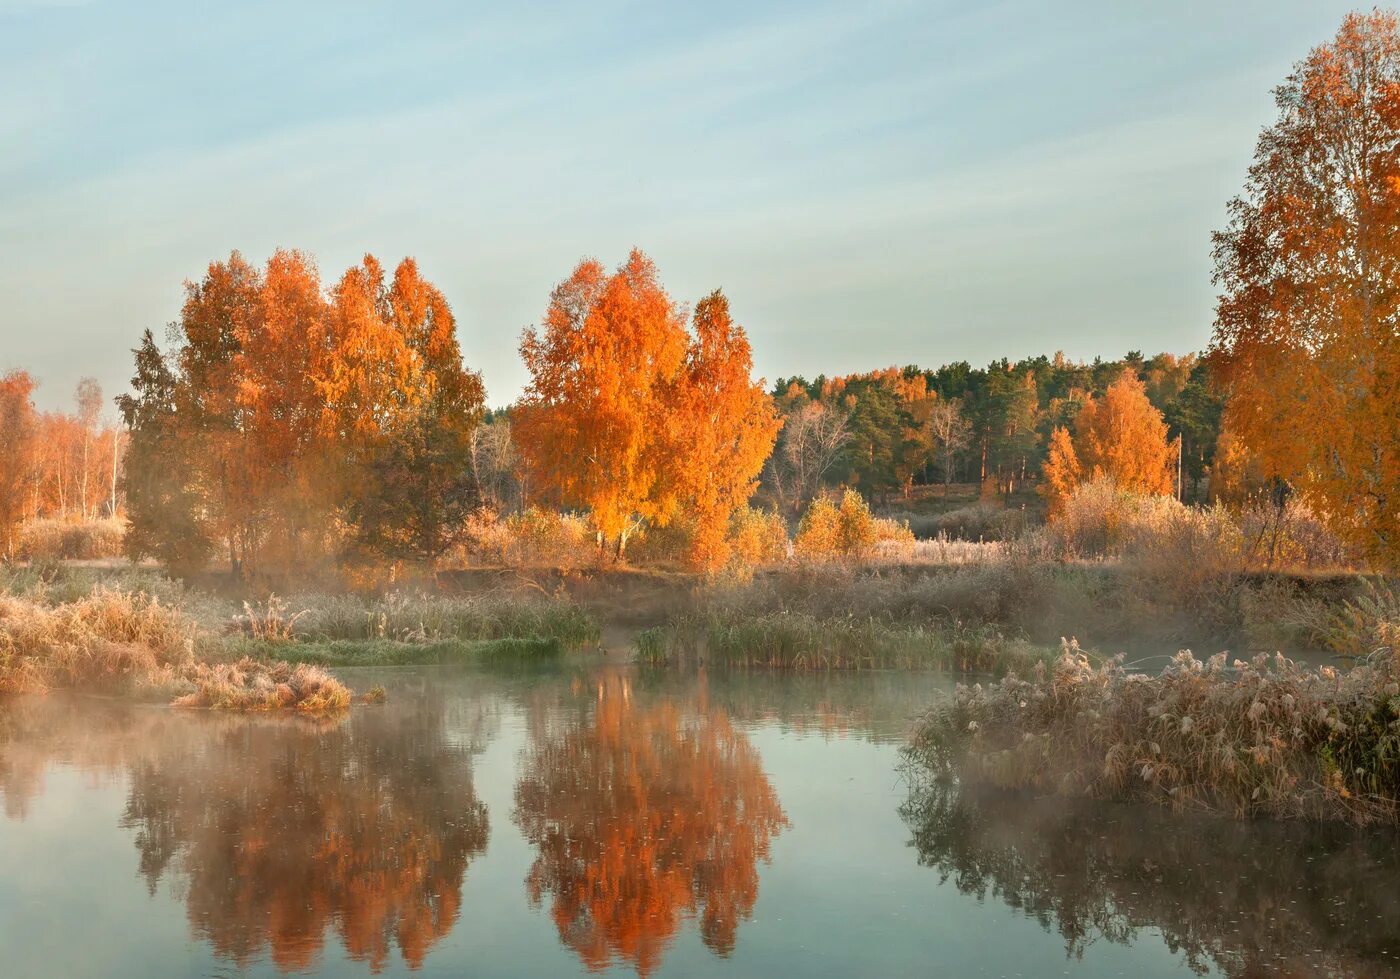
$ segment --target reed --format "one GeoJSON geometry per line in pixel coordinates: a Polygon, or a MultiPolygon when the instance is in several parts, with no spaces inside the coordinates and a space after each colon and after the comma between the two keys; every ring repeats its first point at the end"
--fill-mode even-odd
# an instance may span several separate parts
{"type": "Polygon", "coordinates": [[[785,611],[754,615],[717,611],[678,617],[667,624],[642,633],[637,642],[638,660],[648,665],[686,666],[703,665],[737,669],[773,669],[803,671],[882,669],[921,669],[1002,674],[1013,668],[1026,668],[1051,653],[1008,638],[990,626],[974,628],[954,623],[946,626],[897,623],[875,618],[824,618],[805,613],[785,611]]]}
{"type": "MultiPolygon", "coordinates": [[[[285,621],[288,636],[298,642],[385,639],[415,644],[450,640],[482,641],[508,639],[553,639],[570,648],[598,641],[602,631],[590,612],[567,598],[502,591],[469,595],[445,595],[422,592],[396,593],[370,598],[351,595],[297,595],[282,604],[279,615],[285,621]],[[294,606],[302,611],[288,613],[294,606]]],[[[241,630],[253,634],[252,622],[246,617],[238,623],[241,630]]]]}

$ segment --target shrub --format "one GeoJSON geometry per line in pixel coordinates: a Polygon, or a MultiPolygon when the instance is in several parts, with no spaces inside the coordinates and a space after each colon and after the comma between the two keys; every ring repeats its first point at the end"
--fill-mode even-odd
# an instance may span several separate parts
{"type": "Polygon", "coordinates": [[[927,514],[908,517],[908,525],[918,539],[936,539],[941,537],[952,540],[977,541],[1009,541],[1019,534],[1028,526],[1024,510],[1008,508],[989,501],[980,501],[942,514],[927,514]]]}
{"type": "Polygon", "coordinates": [[[832,558],[853,559],[869,555],[881,539],[912,543],[913,537],[908,528],[889,521],[877,521],[872,515],[866,502],[856,490],[845,489],[839,507],[825,497],[820,497],[812,502],[801,520],[794,543],[795,552],[801,556],[820,560],[832,558]]]}
{"type": "Polygon", "coordinates": [[[125,521],[118,519],[108,519],[79,522],[54,519],[41,519],[27,522],[20,527],[18,555],[23,560],[90,560],[118,558],[122,556],[125,521]]]}
{"type": "Polygon", "coordinates": [[[570,568],[587,566],[597,561],[596,541],[590,525],[583,516],[532,507],[500,518],[492,511],[483,508],[469,520],[465,551],[457,555],[482,563],[502,565],[510,567],[547,567],[570,568]]]}
{"type": "Polygon", "coordinates": [[[1130,800],[1250,816],[1394,820],[1400,811],[1400,657],[1382,654],[1345,673],[1302,668],[1281,656],[1261,657],[1226,668],[1224,653],[1202,663],[1184,651],[1157,677],[1130,673],[1117,660],[1097,667],[1070,641],[1051,670],[1039,664],[1026,680],[1014,675],[989,686],[960,686],[954,696],[934,706],[918,725],[909,748],[910,757],[934,773],[1001,787],[1130,800]]]}
{"type": "Polygon", "coordinates": [[[779,563],[787,559],[791,546],[785,520],[775,511],[765,511],[746,506],[736,511],[731,518],[730,533],[733,560],[741,566],[754,567],[779,563]]]}

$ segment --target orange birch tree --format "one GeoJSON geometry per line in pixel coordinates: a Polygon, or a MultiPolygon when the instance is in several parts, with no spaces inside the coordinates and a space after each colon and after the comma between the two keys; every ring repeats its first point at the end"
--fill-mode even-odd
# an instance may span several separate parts
{"type": "Polygon", "coordinates": [[[1283,477],[1305,492],[1337,529],[1385,566],[1400,567],[1400,158],[1400,30],[1393,12],[1348,15],[1332,42],[1315,48],[1276,91],[1279,120],[1261,134],[1243,194],[1230,202],[1230,225],[1214,236],[1215,281],[1221,289],[1210,357],[1228,389],[1225,428],[1243,440],[1267,475],[1283,477]]]}
{"type": "Polygon", "coordinates": [[[553,292],[541,332],[527,328],[519,349],[532,378],[518,407],[515,435],[531,476],[561,503],[586,508],[592,515],[601,549],[610,546],[619,558],[624,556],[628,537],[647,519],[663,525],[674,514],[678,487],[664,450],[671,444],[670,390],[688,352],[683,317],[658,282],[654,263],[637,249],[610,278],[596,260],[585,260],[553,292]]]}

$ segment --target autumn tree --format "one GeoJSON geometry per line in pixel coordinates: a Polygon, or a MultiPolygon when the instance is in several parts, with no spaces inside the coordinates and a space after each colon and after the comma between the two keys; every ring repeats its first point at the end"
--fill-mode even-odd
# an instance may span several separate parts
{"type": "Polygon", "coordinates": [[[1245,441],[1266,473],[1289,480],[1315,500],[1336,526],[1381,564],[1400,565],[1400,158],[1400,30],[1393,12],[1348,15],[1334,39],[1311,52],[1276,91],[1278,120],[1261,134],[1243,193],[1231,202],[1229,226],[1214,236],[1215,281],[1221,290],[1210,356],[1228,388],[1225,426],[1245,441]]]}
{"type": "Polygon", "coordinates": [[[1060,426],[1053,430],[1047,459],[1042,468],[1042,482],[1040,491],[1047,501],[1047,516],[1052,520],[1059,516],[1066,501],[1083,480],[1083,472],[1067,428],[1060,426]]]}
{"type": "Polygon", "coordinates": [[[717,290],[697,303],[686,359],[678,376],[672,414],[680,498],[694,520],[691,562],[703,568],[716,568],[727,561],[730,550],[727,538],[731,515],[748,501],[757,487],[757,477],[772,450],[781,421],[761,382],[752,380],[752,356],[744,329],[731,321],[727,297],[717,290]]]}
{"type": "Polygon", "coordinates": [[[346,272],[334,294],[335,325],[322,392],[324,396],[323,421],[329,435],[339,441],[347,476],[346,512],[354,529],[355,547],[371,556],[430,562],[457,540],[480,499],[472,465],[472,439],[484,411],[484,389],[478,374],[463,367],[453,314],[441,292],[421,275],[413,259],[402,260],[388,285],[378,260],[366,255],[363,264],[346,272]]]}
{"type": "Polygon", "coordinates": [[[1064,428],[1057,428],[1052,435],[1050,455],[1045,466],[1042,493],[1048,497],[1051,514],[1058,512],[1064,500],[1083,481],[1107,479],[1124,491],[1148,495],[1165,495],[1173,493],[1178,445],[1167,438],[1168,430],[1162,415],[1148,400],[1143,382],[1132,369],[1124,369],[1118,380],[1109,386],[1102,397],[1088,401],[1076,417],[1072,444],[1064,428]]]}
{"type": "Polygon", "coordinates": [[[35,445],[36,421],[31,397],[35,386],[29,375],[21,371],[12,371],[0,376],[0,558],[11,560],[16,554],[18,546],[18,529],[24,515],[26,495],[35,445]]]}
{"type": "Polygon", "coordinates": [[[745,334],[730,322],[727,302],[716,293],[697,306],[694,336],[687,334],[684,315],[659,284],[653,262],[635,249],[611,277],[596,260],[583,261],[554,291],[541,330],[526,329],[520,349],[532,380],[512,414],[516,444],[536,491],[563,504],[590,511],[600,546],[623,558],[628,538],[646,523],[665,526],[683,506],[691,506],[707,528],[696,557],[707,563],[724,553],[715,536],[734,508],[747,500],[775,426],[770,406],[748,377],[750,357],[745,334]]]}
{"type": "Polygon", "coordinates": [[[447,545],[477,500],[470,464],[470,439],[484,400],[479,377],[462,366],[452,315],[439,291],[420,277],[412,260],[401,262],[390,285],[372,256],[346,274],[328,299],[310,256],[283,249],[260,272],[234,252],[226,262],[212,262],[200,283],[188,283],[181,318],[172,328],[173,350],[163,356],[148,333],[137,355],[136,392],[120,401],[131,434],[127,481],[131,522],[130,550],[196,567],[216,545],[227,553],[231,567],[246,574],[291,571],[340,552],[347,529],[357,556],[431,559],[447,545]]]}

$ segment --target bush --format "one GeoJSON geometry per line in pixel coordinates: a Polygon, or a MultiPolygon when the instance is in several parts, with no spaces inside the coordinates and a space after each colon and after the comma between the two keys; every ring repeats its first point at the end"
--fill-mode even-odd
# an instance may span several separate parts
{"type": "Polygon", "coordinates": [[[912,544],[913,538],[907,527],[890,520],[876,521],[862,496],[855,490],[845,489],[839,507],[824,496],[814,500],[802,518],[794,543],[794,550],[800,556],[821,560],[833,558],[856,559],[869,555],[881,541],[912,544]]]}
{"type": "Polygon", "coordinates": [[[787,560],[791,547],[786,522],[776,511],[765,511],[746,506],[736,511],[730,519],[730,536],[733,562],[745,567],[755,567],[779,563],[787,560]]]}
{"type": "Polygon", "coordinates": [[[20,529],[18,555],[22,560],[89,560],[118,558],[122,556],[125,521],[118,519],[108,519],[80,522],[52,519],[42,519],[26,522],[20,529]]]}
{"type": "Polygon", "coordinates": [[[1097,667],[1070,641],[1051,670],[1038,665],[1027,680],[1014,676],[989,686],[959,687],[955,695],[931,709],[917,727],[909,749],[910,757],[935,774],[1007,788],[1140,801],[1247,816],[1395,820],[1400,811],[1400,657],[1382,654],[1345,673],[1302,668],[1284,658],[1259,656],[1227,670],[1223,653],[1203,663],[1184,651],[1157,677],[1130,673],[1117,660],[1097,667]]]}
{"type": "Polygon", "coordinates": [[[969,541],[1010,541],[1028,527],[1025,512],[1019,509],[1012,509],[987,501],[980,501],[942,514],[927,514],[908,517],[908,525],[918,539],[943,539],[969,541]]]}
{"type": "Polygon", "coordinates": [[[512,567],[545,567],[568,568],[583,567],[597,562],[596,539],[588,522],[583,516],[531,507],[500,519],[493,511],[483,509],[469,520],[466,550],[458,556],[468,558],[468,563],[482,563],[512,567]]]}

